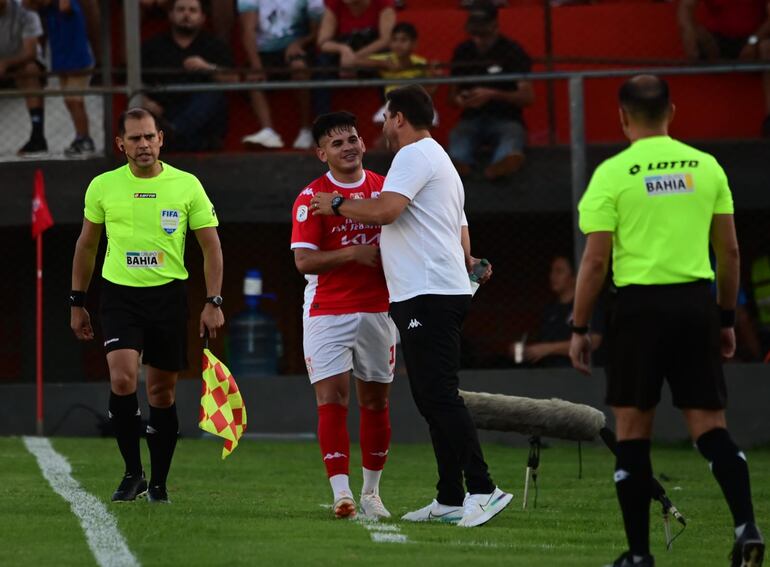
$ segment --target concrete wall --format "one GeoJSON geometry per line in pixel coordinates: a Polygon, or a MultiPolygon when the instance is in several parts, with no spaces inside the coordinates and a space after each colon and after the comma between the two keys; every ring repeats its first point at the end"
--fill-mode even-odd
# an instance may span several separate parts
{"type": "MultiPolygon", "coordinates": [[[[270,378],[239,380],[248,412],[248,433],[264,436],[315,436],[316,412],[312,389],[303,374],[270,378]]],[[[592,377],[584,377],[569,369],[544,370],[466,371],[461,374],[462,388],[471,391],[495,392],[535,398],[558,398],[593,406],[605,412],[611,425],[609,410],[603,403],[604,389],[604,374],[599,368],[592,377]]],[[[770,367],[766,365],[727,365],[726,370],[730,397],[729,426],[738,443],[744,446],[770,442],[770,417],[767,412],[767,402],[770,398],[770,367]]],[[[106,415],[109,391],[107,384],[70,383],[45,385],[45,432],[49,435],[89,436],[101,434],[99,425],[106,415]]],[[[35,389],[31,384],[0,385],[0,435],[33,434],[35,427],[35,389]]],[[[394,442],[428,442],[427,428],[412,401],[406,376],[399,376],[394,383],[391,399],[391,411],[394,442]]],[[[200,380],[182,380],[178,387],[178,403],[182,436],[198,436],[197,421],[200,391],[200,380]]],[[[657,413],[655,435],[657,440],[678,441],[688,438],[683,420],[671,403],[667,390],[657,413]]],[[[526,436],[513,433],[482,432],[482,441],[521,445],[527,442],[526,436]]],[[[351,407],[350,436],[357,439],[357,408],[351,407]]],[[[142,391],[142,407],[146,407],[142,391]]]]}

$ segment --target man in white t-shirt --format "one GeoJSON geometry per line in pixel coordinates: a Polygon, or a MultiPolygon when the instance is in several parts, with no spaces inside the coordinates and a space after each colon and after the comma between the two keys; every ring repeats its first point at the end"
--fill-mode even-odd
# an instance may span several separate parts
{"type": "MultiPolygon", "coordinates": [[[[378,199],[351,200],[341,195],[317,194],[310,200],[313,215],[341,215],[359,222],[383,225],[380,244],[384,271],[390,297],[390,312],[399,331],[413,397],[420,412],[428,422],[439,472],[438,494],[431,504],[403,516],[404,520],[450,522],[467,528],[484,524],[506,507],[513,497],[495,486],[489,475],[472,419],[458,391],[461,327],[471,301],[469,272],[478,261],[470,254],[470,239],[464,211],[464,191],[462,183],[448,155],[429,133],[434,114],[431,98],[421,86],[409,86],[388,92],[383,132],[389,147],[397,152],[378,199]]],[[[490,268],[482,281],[491,275],[490,268]]]]}

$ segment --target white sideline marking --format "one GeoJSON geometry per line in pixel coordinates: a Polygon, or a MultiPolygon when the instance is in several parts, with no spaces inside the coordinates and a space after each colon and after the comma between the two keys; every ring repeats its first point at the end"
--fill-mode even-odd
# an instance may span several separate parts
{"type": "Polygon", "coordinates": [[[407,543],[408,539],[406,535],[402,534],[387,533],[379,532],[372,532],[371,535],[372,541],[378,543],[407,543]]]}
{"type": "Polygon", "coordinates": [[[100,567],[138,567],[141,565],[129,549],[117,526],[114,516],[110,514],[102,502],[82,488],[71,475],[71,466],[64,456],[55,451],[47,438],[31,437],[24,436],[23,441],[28,451],[35,456],[42,473],[54,491],[70,504],[73,514],[78,518],[86,537],[88,545],[100,567]]]}

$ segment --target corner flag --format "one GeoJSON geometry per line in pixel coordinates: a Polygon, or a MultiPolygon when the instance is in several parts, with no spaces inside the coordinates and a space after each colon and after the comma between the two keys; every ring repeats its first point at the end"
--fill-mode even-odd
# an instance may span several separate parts
{"type": "Polygon", "coordinates": [[[34,190],[32,204],[32,211],[31,224],[32,238],[35,239],[54,224],[45,196],[45,188],[42,170],[37,169],[35,173],[34,184],[34,190]]]}
{"type": "Polygon", "coordinates": [[[247,421],[246,410],[241,394],[233,377],[225,365],[214,356],[208,348],[203,349],[203,370],[202,374],[203,382],[199,420],[199,427],[203,430],[225,439],[222,455],[222,460],[229,456],[237,446],[240,438],[246,428],[247,421]]]}

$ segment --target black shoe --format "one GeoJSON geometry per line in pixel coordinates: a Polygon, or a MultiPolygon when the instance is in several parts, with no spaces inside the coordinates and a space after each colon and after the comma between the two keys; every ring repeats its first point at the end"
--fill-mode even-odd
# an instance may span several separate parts
{"type": "Polygon", "coordinates": [[[159,486],[150,486],[147,492],[147,497],[149,502],[154,503],[165,503],[167,504],[171,502],[168,497],[167,490],[165,486],[159,486]]]}
{"type": "Polygon", "coordinates": [[[42,157],[48,153],[48,148],[46,139],[42,137],[32,137],[22,148],[18,150],[17,155],[21,157],[30,158],[42,157]]]}
{"type": "Polygon", "coordinates": [[[137,474],[126,473],[119,486],[113,494],[112,499],[113,502],[121,502],[134,501],[137,497],[141,497],[147,493],[147,483],[143,473],[137,474]]]}
{"type": "Polygon", "coordinates": [[[612,563],[604,567],[654,567],[655,563],[653,555],[644,555],[641,562],[634,562],[632,554],[629,551],[625,552],[612,563]]]}
{"type": "Polygon", "coordinates": [[[746,524],[743,532],[740,537],[736,539],[731,555],[731,567],[758,567],[762,566],[765,547],[762,536],[757,528],[754,524],[746,524]]]}

